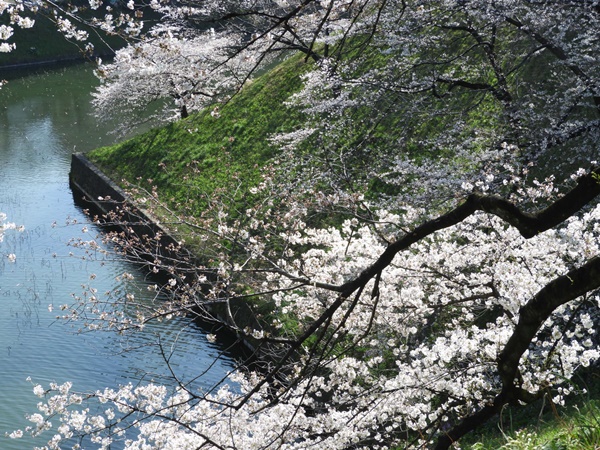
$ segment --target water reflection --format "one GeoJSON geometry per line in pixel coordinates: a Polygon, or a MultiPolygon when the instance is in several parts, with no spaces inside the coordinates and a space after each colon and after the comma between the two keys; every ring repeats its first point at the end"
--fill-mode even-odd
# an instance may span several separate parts
{"type": "MultiPolygon", "coordinates": [[[[11,265],[4,255],[0,257],[0,448],[14,450],[34,447],[32,442],[8,440],[3,433],[28,425],[24,415],[34,412],[37,398],[32,395],[30,377],[37,383],[73,381],[75,390],[86,391],[115,386],[139,379],[165,381],[167,373],[163,358],[155,345],[159,342],[172,351],[171,364],[183,378],[193,377],[207,369],[221,350],[205,340],[200,330],[184,319],[155,325],[138,334],[125,338],[109,333],[76,334],[79,324],[65,325],[55,320],[61,304],[68,304],[90,283],[101,293],[121,288],[114,279],[125,272],[135,274],[135,284],[129,287],[140,300],[153,301],[146,288],[148,281],[132,266],[111,256],[89,261],[80,250],[65,246],[71,238],[84,236],[83,226],[84,216],[74,203],[68,184],[70,153],[112,143],[113,136],[91,116],[89,103],[91,86],[96,82],[89,67],[77,66],[13,80],[0,91],[0,210],[8,215],[9,220],[26,226],[24,233],[10,233],[0,245],[0,255],[16,253],[17,261],[11,265]]],[[[198,383],[198,388],[209,387],[220,379],[230,366],[229,359],[223,359],[198,383]]]]}

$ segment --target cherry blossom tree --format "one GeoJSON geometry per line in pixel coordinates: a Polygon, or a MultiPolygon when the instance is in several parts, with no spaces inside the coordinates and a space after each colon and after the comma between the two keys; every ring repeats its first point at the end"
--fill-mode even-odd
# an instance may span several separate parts
{"type": "Polygon", "coordinates": [[[121,125],[123,134],[131,130],[139,120],[140,114],[155,102],[170,100],[151,119],[163,122],[186,117],[189,113],[227,100],[257,71],[273,62],[279,55],[290,50],[301,51],[314,60],[321,58],[316,39],[324,25],[331,31],[340,29],[340,25],[334,25],[346,11],[345,6],[332,3],[326,9],[313,2],[291,4],[264,2],[263,6],[253,5],[249,12],[240,3],[174,7],[169,4],[152,3],[152,8],[164,15],[164,21],[150,30],[140,41],[118,52],[114,61],[108,64],[100,64],[98,73],[103,83],[94,98],[99,118],[109,118],[115,108],[126,111],[131,119],[121,125]]]}
{"type": "MultiPolygon", "coordinates": [[[[263,182],[244,191],[244,203],[232,195],[241,184],[234,179],[211,197],[203,214],[186,218],[156,192],[139,185],[129,193],[151,212],[189,229],[188,235],[204,245],[193,257],[159,234],[129,234],[137,210],[119,204],[119,212],[94,219],[99,222],[127,221],[122,232],[108,232],[104,238],[154,271],[168,274],[166,283],[152,288],[171,300],[144,306],[128,296],[104,298],[92,292],[63,307],[64,318],[125,333],[136,332],[148,322],[186,313],[223,326],[251,345],[253,352],[222,384],[202,393],[175,372],[176,389],[154,384],[125,386],[91,393],[76,393],[70,384],[33,387],[42,400],[28,431],[36,434],[56,426],[49,449],[86,435],[102,449],[120,440],[126,448],[282,448],[447,448],[506,408],[545,399],[560,404],[575,388],[569,381],[577,371],[597,364],[600,270],[598,133],[600,96],[597,38],[600,28],[598,6],[592,2],[329,0],[154,3],[165,16],[163,24],[139,43],[119,53],[114,64],[105,66],[107,80],[95,100],[110,105],[118,95],[130,97],[132,109],[146,96],[173,96],[158,85],[178,86],[177,105],[193,111],[236,92],[263,65],[294,50],[302,52],[314,67],[305,77],[304,89],[289,100],[291,106],[304,109],[309,119],[294,132],[270,137],[282,149],[278,160],[263,169],[263,182]],[[198,31],[207,23],[214,25],[214,32],[198,31]]],[[[97,241],[73,240],[73,245],[98,249],[97,241]]]]}
{"type": "Polygon", "coordinates": [[[178,35],[179,30],[168,27],[156,27],[140,41],[117,51],[115,58],[110,64],[101,64],[96,72],[102,83],[93,97],[97,115],[101,118],[110,118],[117,109],[123,114],[124,120],[117,131],[125,134],[144,121],[162,122],[186,117],[191,113],[222,100],[239,82],[239,70],[234,60],[230,60],[226,49],[236,44],[236,36],[224,34],[218,35],[212,30],[192,36],[183,37],[178,35]],[[154,102],[156,111],[154,114],[148,113],[154,102]],[[164,102],[168,98],[172,102],[164,102]]]}
{"type": "MultiPolygon", "coordinates": [[[[254,278],[256,290],[272,296],[276,309],[271,326],[258,329],[236,329],[270,362],[265,368],[233,373],[228,383],[211,392],[195,392],[182,379],[175,392],[158,385],[133,386],[84,394],[71,392],[71,385],[35,387],[36,394],[46,398],[32,418],[34,434],[45,430],[56,415],[61,424],[51,446],[81,434],[92,434],[94,441],[107,446],[131,427],[137,427],[140,435],[125,442],[126,448],[307,448],[313,445],[334,448],[422,447],[437,441],[437,448],[445,448],[509,404],[527,403],[546,396],[559,404],[574,386],[560,383],[580,368],[589,366],[600,356],[596,346],[598,311],[598,206],[576,213],[600,192],[597,170],[579,176],[576,186],[546,208],[532,213],[521,212],[516,204],[494,195],[471,194],[457,207],[406,232],[402,227],[423,214],[408,207],[402,216],[383,212],[377,223],[366,225],[352,218],[336,228],[312,229],[295,217],[278,246],[279,259],[272,261],[273,250],[262,249],[259,235],[246,235],[246,265],[218,267],[218,282],[207,283],[211,275],[206,269],[196,283],[183,284],[180,271],[161,289],[178,292],[171,303],[162,303],[156,310],[141,305],[135,317],[123,313],[120,299],[82,299],[80,304],[65,305],[65,318],[79,317],[95,326],[108,326],[125,333],[166,315],[194,312],[217,322],[216,308],[197,310],[199,306],[220,305],[231,311],[229,328],[239,325],[234,308],[254,278]],[[98,412],[79,406],[90,394],[101,402],[98,412]],[[205,290],[208,283],[210,288],[199,305],[193,291],[205,290]],[[292,317],[300,322],[296,332],[284,321],[292,317]],[[294,258],[287,256],[295,247],[309,249],[294,258]]],[[[240,240],[238,229],[222,224],[218,232],[223,241],[240,240]]],[[[257,222],[254,229],[275,231],[279,225],[257,222]]]]}

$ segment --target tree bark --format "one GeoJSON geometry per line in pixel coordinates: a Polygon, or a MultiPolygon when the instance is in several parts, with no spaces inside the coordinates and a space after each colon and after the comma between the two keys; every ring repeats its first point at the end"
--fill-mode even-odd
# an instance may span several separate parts
{"type": "Polygon", "coordinates": [[[541,393],[527,393],[515,384],[520,360],[540,328],[543,324],[558,307],[590,291],[600,288],[600,257],[594,257],[581,267],[572,270],[565,275],[559,277],[550,282],[520,309],[518,323],[498,359],[498,372],[502,381],[502,390],[495,398],[491,404],[485,406],[465,419],[447,433],[439,437],[435,450],[446,450],[456,441],[469,432],[474,430],[495,415],[507,404],[539,398],[541,393]]]}

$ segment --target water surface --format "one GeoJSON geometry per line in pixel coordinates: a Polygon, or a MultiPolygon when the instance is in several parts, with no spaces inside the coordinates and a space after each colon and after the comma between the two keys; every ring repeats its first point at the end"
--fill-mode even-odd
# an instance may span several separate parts
{"type": "MultiPolygon", "coordinates": [[[[110,333],[76,333],[79,324],[65,324],[55,320],[60,305],[72,303],[72,295],[81,295],[84,285],[91,283],[100,293],[119,288],[118,276],[126,272],[134,274],[136,299],[148,295],[146,287],[149,282],[135,266],[111,257],[101,261],[90,261],[82,258],[82,252],[65,244],[73,237],[94,238],[98,231],[92,227],[85,234],[82,230],[85,216],[75,204],[68,183],[71,153],[113,143],[115,137],[109,133],[110,124],[99,124],[91,113],[90,92],[96,81],[89,66],[74,66],[12,79],[0,92],[0,211],[6,213],[11,221],[25,226],[26,232],[8,234],[0,245],[0,449],[19,450],[33,447],[33,441],[4,438],[4,433],[27,426],[25,415],[36,412],[37,399],[32,393],[32,383],[40,383],[72,381],[76,391],[89,391],[140,380],[164,381],[167,374],[163,358],[155,345],[160,339],[173,353],[172,364],[182,377],[191,377],[204,371],[221,350],[205,340],[203,332],[185,320],[158,324],[127,340],[110,333]],[[6,257],[10,252],[17,255],[16,263],[9,263],[6,257]]],[[[232,362],[224,357],[199,382],[198,388],[208,388],[225,374],[232,362]]]]}

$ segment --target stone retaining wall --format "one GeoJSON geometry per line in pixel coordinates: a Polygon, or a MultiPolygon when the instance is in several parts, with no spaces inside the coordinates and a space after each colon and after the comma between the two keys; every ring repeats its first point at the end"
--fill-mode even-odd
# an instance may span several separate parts
{"type": "MultiPolygon", "coordinates": [[[[190,274],[198,274],[197,268],[201,266],[200,261],[184,248],[177,255],[167,249],[171,243],[178,247],[178,242],[146,211],[130,207],[126,193],[108,177],[83,154],[77,153],[72,155],[70,175],[70,185],[77,203],[84,208],[101,217],[106,216],[112,213],[123,214],[123,211],[131,210],[131,213],[126,213],[122,220],[123,225],[115,225],[140,237],[144,235],[155,236],[157,232],[161,233],[160,244],[156,248],[157,256],[177,261],[177,268],[190,274]],[[181,260],[188,260],[184,264],[181,260]]],[[[232,321],[241,329],[248,327],[256,330],[261,328],[251,307],[243,301],[238,299],[233,299],[227,303],[213,303],[209,305],[200,299],[198,303],[204,303],[204,308],[224,326],[228,328],[228,332],[233,332],[232,321]],[[233,317],[233,321],[228,317],[233,317]]],[[[254,351],[257,343],[252,340],[238,336],[247,347],[254,351]]],[[[210,278],[211,273],[201,273],[210,278]]],[[[114,224],[106,223],[112,227],[114,224]]]]}

